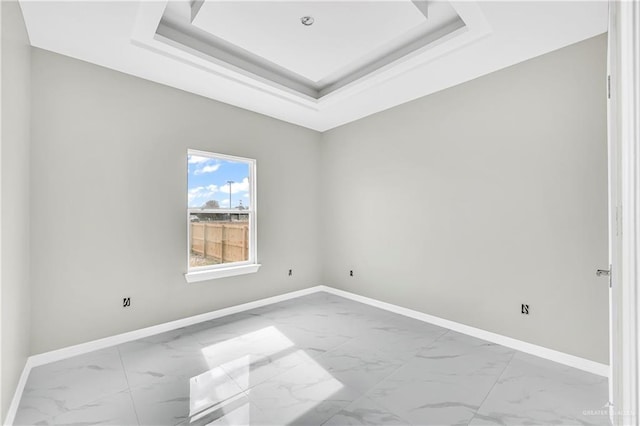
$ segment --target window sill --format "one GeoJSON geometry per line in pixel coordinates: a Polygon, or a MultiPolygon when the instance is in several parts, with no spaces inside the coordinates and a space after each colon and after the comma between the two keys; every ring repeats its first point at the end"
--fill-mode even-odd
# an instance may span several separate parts
{"type": "Polygon", "coordinates": [[[233,266],[231,267],[207,270],[187,273],[184,275],[187,283],[192,283],[209,280],[253,273],[257,272],[261,265],[259,264],[251,264],[249,265],[233,266]]]}

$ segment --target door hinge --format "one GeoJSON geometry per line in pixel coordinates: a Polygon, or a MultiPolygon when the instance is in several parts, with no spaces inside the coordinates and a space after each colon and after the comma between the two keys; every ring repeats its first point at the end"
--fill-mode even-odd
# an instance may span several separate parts
{"type": "Polygon", "coordinates": [[[611,77],[609,74],[607,77],[607,98],[610,99],[611,99],[611,77]]]}
{"type": "Polygon", "coordinates": [[[611,264],[608,270],[597,269],[596,274],[599,277],[604,276],[608,277],[609,285],[610,289],[612,286],[612,271],[611,264]]]}

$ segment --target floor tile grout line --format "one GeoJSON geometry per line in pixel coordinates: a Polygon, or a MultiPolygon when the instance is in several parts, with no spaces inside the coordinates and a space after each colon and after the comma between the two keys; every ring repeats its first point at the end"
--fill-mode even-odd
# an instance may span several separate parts
{"type": "Polygon", "coordinates": [[[515,358],[517,351],[514,350],[511,357],[496,380],[485,396],[485,397],[478,406],[478,408],[472,417],[467,424],[468,425],[473,421],[481,408],[488,398],[491,393],[504,375],[506,371],[511,364],[515,358]]]}
{"type": "MultiPolygon", "coordinates": [[[[127,383],[127,388],[123,388],[119,390],[115,391],[111,393],[101,395],[83,402],[83,404],[78,406],[66,407],[66,411],[61,412],[54,414],[49,414],[45,420],[53,420],[64,414],[71,412],[83,407],[85,405],[91,404],[106,398],[117,395],[126,391],[129,391],[129,385],[126,379],[126,371],[125,374],[125,380],[127,383]]],[[[79,355],[75,357],[69,358],[35,367],[33,368],[42,368],[61,362],[67,361],[71,359],[80,357],[80,358],[101,352],[106,351],[113,349],[117,349],[117,345],[115,346],[111,346],[106,348],[98,349],[79,355]]],[[[119,350],[118,352],[118,355],[120,358],[119,350]]],[[[121,364],[123,363],[120,357],[121,364]]],[[[24,394],[21,397],[21,402],[24,394]]],[[[16,414],[17,417],[17,411],[16,414]]]]}
{"type": "MultiPolygon", "coordinates": [[[[381,379],[368,389],[358,395],[354,400],[349,402],[335,414],[331,416],[322,423],[323,425],[345,408],[356,401],[366,397],[367,393],[385,379],[390,376],[406,364],[406,362],[404,362],[383,378],[381,379]]],[[[322,358],[329,353],[336,350],[357,339],[357,337],[348,337],[345,341],[329,349],[318,355],[318,358],[322,358]]],[[[255,386],[253,386],[243,391],[251,402],[250,390],[255,386]]],[[[266,380],[271,380],[291,370],[290,368],[285,371],[277,374],[266,380]]],[[[406,420],[394,412],[383,406],[381,407],[384,408],[388,411],[404,421],[406,420]]],[[[441,337],[442,335],[446,334],[447,330],[435,339],[434,341],[441,337]]],[[[299,348],[304,351],[304,348],[299,348]]]]}
{"type": "MultiPolygon", "coordinates": [[[[251,400],[250,398],[249,391],[254,387],[264,382],[251,386],[247,387],[247,389],[243,389],[241,385],[220,365],[221,366],[218,366],[236,386],[240,389],[240,393],[244,395],[247,399],[250,405],[251,404],[251,400]]],[[[265,382],[272,379],[272,378],[277,376],[280,374],[277,374],[269,378],[264,381],[265,382]]],[[[285,370],[288,371],[290,370],[285,370]]]]}
{"type": "MultiPolygon", "coordinates": [[[[396,368],[393,368],[391,372],[384,374],[382,378],[375,378],[375,384],[366,386],[362,392],[358,392],[355,397],[343,405],[338,412],[330,416],[322,422],[319,423],[325,424],[335,417],[349,406],[359,401],[364,401],[368,398],[377,406],[390,414],[398,416],[399,420],[406,421],[404,414],[400,416],[393,410],[389,410],[381,403],[377,399],[372,399],[370,395],[376,387],[380,386],[380,384],[391,377],[404,367],[415,362],[419,354],[431,348],[438,347],[438,343],[442,342],[446,344],[448,340],[457,340],[459,332],[443,327],[438,327],[435,331],[439,331],[438,335],[434,332],[435,338],[432,336],[425,342],[416,341],[410,345],[407,343],[406,347],[398,351],[392,351],[389,355],[396,353],[405,355],[396,355],[392,359],[399,362],[396,368]],[[447,339],[449,335],[451,339],[447,339]]],[[[491,380],[491,376],[495,377],[493,384],[487,383],[490,385],[488,390],[478,406],[472,413],[472,417],[468,420],[466,424],[472,424],[476,419],[481,420],[483,416],[479,413],[486,402],[489,409],[493,404],[494,399],[500,396],[502,387],[502,379],[512,374],[513,370],[508,369],[514,362],[518,362],[519,356],[522,352],[504,347],[498,344],[498,348],[507,349],[507,351],[500,350],[494,354],[498,355],[497,361],[500,361],[500,353],[506,356],[497,364],[504,362],[503,366],[503,370],[499,371],[499,375],[490,375],[489,379],[491,380]],[[491,395],[495,390],[496,394],[492,399],[491,395]],[[501,383],[500,387],[496,386],[501,383]]],[[[126,389],[115,393],[120,393],[124,391],[128,391],[133,408],[138,424],[140,424],[140,418],[137,412],[140,408],[142,415],[142,407],[137,407],[131,392],[132,390],[128,376],[128,371],[124,363],[124,357],[121,350],[127,350],[126,346],[122,345],[114,345],[114,349],[117,351],[118,355],[125,379],[126,389]]],[[[357,334],[353,337],[344,335],[347,339],[325,351],[321,351],[317,348],[318,353],[311,357],[317,362],[331,353],[344,347],[350,343],[358,340],[360,336],[357,334]]],[[[237,395],[242,395],[246,397],[249,405],[254,407],[257,411],[261,411],[261,407],[253,404],[253,399],[250,395],[252,389],[260,384],[249,387],[245,390],[238,383],[237,379],[233,377],[223,368],[222,370],[228,378],[240,388],[237,395]]],[[[293,369],[301,364],[295,366],[286,368],[285,370],[271,376],[266,380],[272,380],[293,369]]],[[[276,324],[273,319],[258,315],[260,322],[272,323],[276,324]]],[[[363,336],[370,330],[370,326],[361,330],[363,336]]],[[[319,331],[318,333],[335,335],[334,331],[325,333],[319,331]]],[[[306,350],[303,346],[294,345],[299,349],[306,350]]],[[[51,416],[50,419],[54,420],[57,416],[51,416]]],[[[400,327],[392,321],[394,327],[400,327]]],[[[485,339],[477,339],[489,343],[485,339]]],[[[310,320],[315,321],[312,315],[310,320]]],[[[94,353],[102,350],[95,350],[94,353]]],[[[188,338],[193,338],[190,334],[188,338]]],[[[132,377],[135,383],[135,377],[132,377]]],[[[339,318],[341,322],[343,318],[339,318]]],[[[199,344],[198,340],[194,340],[199,344]]],[[[388,401],[383,399],[385,403],[388,401]]],[[[250,317],[255,319],[255,316],[250,317]]],[[[313,335],[313,332],[308,332],[313,335]]],[[[413,422],[407,422],[410,424],[413,422]]]]}
{"type": "MultiPolygon", "coordinates": [[[[212,409],[212,411],[197,419],[199,421],[203,419],[206,419],[208,415],[214,413],[219,410],[223,410],[224,415],[228,414],[236,410],[238,407],[228,412],[224,412],[225,403],[234,402],[236,398],[241,396],[246,398],[249,402],[249,398],[245,391],[238,386],[240,392],[223,399],[211,405],[206,407],[195,413],[193,413],[190,411],[185,420],[182,420],[174,426],[177,426],[181,424],[186,420],[191,420],[193,423],[193,418],[198,416],[212,409]]],[[[231,381],[237,384],[231,377],[227,375],[231,381]]],[[[215,421],[221,417],[219,417],[213,420],[215,421]]]]}
{"type": "MultiPolygon", "coordinates": [[[[367,396],[368,391],[367,391],[346,405],[342,408],[336,413],[323,422],[320,426],[323,426],[332,419],[338,415],[347,407],[365,398],[369,399],[373,403],[386,411],[386,412],[395,416],[404,422],[408,425],[412,425],[412,422],[406,421],[408,420],[401,416],[396,412],[387,408],[387,407],[372,399],[367,396]]],[[[372,387],[369,391],[374,387],[378,384],[372,387]]]]}
{"type": "MultiPolygon", "coordinates": [[[[352,403],[365,397],[368,398],[368,394],[383,381],[389,378],[389,377],[408,364],[411,360],[416,358],[416,354],[411,359],[405,362],[391,373],[380,380],[363,393],[360,397],[353,401],[352,403]]],[[[514,357],[516,352],[514,351],[513,355],[506,364],[504,368],[501,372],[496,381],[489,390],[487,394],[478,407],[478,411],[485,401],[510,364],[514,357]]],[[[378,405],[409,424],[413,424],[393,410],[390,409],[378,401],[372,400],[378,405]]],[[[422,349],[427,349],[433,347],[436,342],[452,331],[449,329],[444,329],[446,330],[422,349]]],[[[474,419],[477,412],[477,410],[469,421],[469,424],[474,419]]]]}
{"type": "MultiPolygon", "coordinates": [[[[241,385],[221,364],[217,366],[212,368],[220,368],[225,375],[232,383],[236,385],[240,392],[219,402],[215,404],[211,407],[208,407],[195,414],[196,415],[202,412],[225,402],[240,395],[247,399],[247,403],[251,405],[252,403],[249,393],[252,388],[259,385],[250,386],[245,390],[241,385]]],[[[261,314],[251,314],[252,310],[245,312],[252,318],[257,318],[268,323],[273,326],[275,323],[271,318],[265,317],[261,314]]],[[[275,375],[266,380],[269,380],[285,372],[283,372],[275,375]]],[[[258,409],[260,408],[254,405],[254,409],[258,409]]],[[[199,343],[195,338],[196,343],[199,343]]],[[[215,321],[216,319],[212,320],[215,321]]]]}
{"type": "Polygon", "coordinates": [[[134,412],[138,425],[141,425],[136,406],[135,402],[133,398],[132,390],[129,382],[127,373],[126,368],[123,361],[119,346],[115,346],[122,366],[125,379],[127,383],[127,388],[134,412]]]}
{"type": "Polygon", "coordinates": [[[355,337],[349,337],[347,340],[329,349],[318,355],[318,358],[322,358],[329,353],[339,349],[341,348],[355,339],[355,337]]]}
{"type": "Polygon", "coordinates": [[[379,401],[373,400],[368,396],[369,392],[370,392],[381,383],[409,363],[409,360],[401,365],[391,373],[379,381],[362,394],[360,399],[365,398],[365,397],[371,400],[376,404],[409,424],[413,424],[407,421],[403,416],[393,410],[390,409],[383,404],[382,405],[379,401]]]}
{"type": "MultiPolygon", "coordinates": [[[[453,330],[448,329],[444,329],[446,330],[442,333],[435,339],[426,346],[422,348],[419,352],[426,349],[432,348],[435,344],[437,342],[446,335],[453,330]]],[[[418,356],[416,355],[418,354],[414,355],[414,358],[418,356]]]]}
{"type": "MultiPolygon", "coordinates": [[[[392,372],[377,382],[362,394],[357,400],[364,398],[369,398],[368,394],[382,382],[390,377],[394,374],[399,370],[404,367],[416,358],[417,352],[409,360],[405,361],[392,372]]],[[[401,415],[395,411],[390,409],[386,406],[378,401],[371,400],[376,404],[396,416],[410,425],[413,422],[410,422],[401,415]]],[[[431,348],[435,343],[435,342],[452,330],[447,329],[442,333],[422,349],[431,348]]]]}
{"type": "MultiPolygon", "coordinates": [[[[220,367],[227,376],[231,379],[233,383],[237,385],[241,391],[246,397],[250,404],[251,402],[250,391],[257,386],[261,385],[261,384],[274,379],[300,366],[298,365],[294,366],[280,372],[266,379],[260,383],[247,387],[247,389],[243,389],[241,385],[227,372],[225,368],[220,365],[220,367]]],[[[267,317],[265,317],[261,314],[256,314],[255,316],[261,319],[271,323],[277,324],[275,321],[267,317]]],[[[306,354],[305,348],[299,346],[299,350],[305,351],[306,354]]],[[[320,357],[330,351],[325,351],[320,357]]],[[[335,347],[342,346],[345,342],[335,347]]],[[[348,341],[352,339],[350,337],[348,341]]],[[[261,408],[255,406],[259,409],[261,408]]]]}

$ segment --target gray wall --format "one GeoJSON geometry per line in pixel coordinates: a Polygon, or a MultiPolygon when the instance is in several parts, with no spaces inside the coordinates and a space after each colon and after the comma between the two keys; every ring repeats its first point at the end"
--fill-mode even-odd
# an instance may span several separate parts
{"type": "Polygon", "coordinates": [[[320,284],[319,244],[319,133],[100,67],[34,48],[32,57],[33,125],[31,158],[32,210],[31,254],[33,295],[32,353],[38,353],[282,293],[320,284]],[[264,266],[255,274],[186,285],[183,275],[186,268],[186,148],[193,148],[257,159],[258,259],[264,266]],[[124,310],[121,305],[123,296],[131,297],[132,306],[124,310]],[[293,277],[287,277],[288,268],[294,268],[293,277]]]}
{"type": "Polygon", "coordinates": [[[30,310],[29,263],[29,173],[30,93],[30,49],[23,18],[17,1],[2,1],[1,7],[1,103],[1,140],[0,151],[1,189],[1,240],[0,275],[1,322],[2,326],[1,333],[1,418],[4,419],[29,352],[30,310]]]}
{"type": "Polygon", "coordinates": [[[595,269],[607,266],[606,63],[606,37],[602,35],[327,132],[322,140],[322,237],[325,284],[596,361],[608,363],[608,289],[605,280],[594,277],[595,269]],[[529,303],[531,315],[520,315],[520,303],[529,303]],[[356,276],[347,276],[351,268],[356,276]]]}
{"type": "Polygon", "coordinates": [[[594,277],[594,269],[607,265],[606,166],[605,39],[603,35],[322,134],[96,66],[36,49],[32,53],[31,247],[32,283],[32,354],[314,285],[326,284],[597,361],[607,362],[607,285],[594,277]],[[187,147],[258,159],[259,259],[264,266],[257,274],[188,285],[184,282],[186,239],[184,220],[187,147]],[[520,314],[521,302],[532,306],[528,318],[520,314]],[[132,308],[122,309],[121,297],[132,297],[132,308]]]}

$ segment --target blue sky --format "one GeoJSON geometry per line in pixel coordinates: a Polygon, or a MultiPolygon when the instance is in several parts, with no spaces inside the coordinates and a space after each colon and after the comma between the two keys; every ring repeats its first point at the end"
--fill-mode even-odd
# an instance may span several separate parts
{"type": "Polygon", "coordinates": [[[231,186],[231,207],[236,208],[241,200],[243,206],[249,206],[249,164],[193,155],[188,155],[188,204],[190,208],[200,208],[209,200],[217,200],[221,208],[229,208],[229,186],[226,181],[235,181],[231,186]]]}

